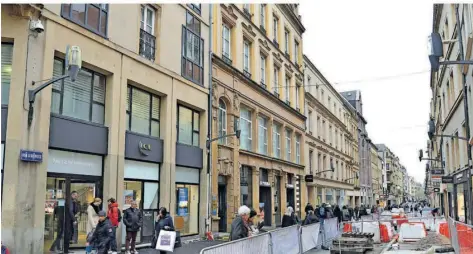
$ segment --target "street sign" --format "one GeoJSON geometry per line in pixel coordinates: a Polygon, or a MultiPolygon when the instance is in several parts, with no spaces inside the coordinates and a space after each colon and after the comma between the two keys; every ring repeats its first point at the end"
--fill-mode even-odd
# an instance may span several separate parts
{"type": "Polygon", "coordinates": [[[20,159],[21,161],[30,162],[42,162],[43,157],[43,153],[38,151],[25,150],[21,149],[20,152],[20,159]]]}
{"type": "Polygon", "coordinates": [[[314,176],[312,175],[305,175],[305,181],[308,182],[313,182],[314,176]]]}
{"type": "Polygon", "coordinates": [[[451,176],[443,176],[442,179],[442,183],[448,183],[446,184],[450,183],[453,183],[453,177],[451,176]]]}
{"type": "Polygon", "coordinates": [[[432,169],[431,172],[432,175],[443,175],[445,174],[445,170],[441,169],[432,169]]]}

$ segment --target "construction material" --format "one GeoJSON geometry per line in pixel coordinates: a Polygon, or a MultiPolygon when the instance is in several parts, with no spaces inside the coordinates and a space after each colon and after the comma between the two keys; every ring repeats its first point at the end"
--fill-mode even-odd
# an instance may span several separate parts
{"type": "Polygon", "coordinates": [[[340,238],[336,239],[332,242],[333,246],[331,250],[331,254],[346,254],[363,253],[374,249],[373,233],[360,233],[352,232],[350,233],[343,233],[340,238]]]}

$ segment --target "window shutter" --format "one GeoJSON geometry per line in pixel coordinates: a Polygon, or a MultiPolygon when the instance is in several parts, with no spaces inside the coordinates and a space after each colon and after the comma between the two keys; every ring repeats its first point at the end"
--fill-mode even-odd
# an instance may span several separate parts
{"type": "Polygon", "coordinates": [[[2,44],[1,49],[1,86],[2,84],[1,93],[2,91],[1,100],[1,104],[8,104],[9,100],[9,94],[11,78],[12,65],[13,49],[13,45],[11,44],[2,44]]]}

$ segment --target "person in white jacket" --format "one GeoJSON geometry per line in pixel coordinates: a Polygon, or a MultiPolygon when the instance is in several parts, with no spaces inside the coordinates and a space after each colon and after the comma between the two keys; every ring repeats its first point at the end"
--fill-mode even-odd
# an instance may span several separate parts
{"type": "Polygon", "coordinates": [[[100,205],[102,204],[102,200],[100,198],[96,197],[92,203],[90,203],[87,209],[87,214],[88,218],[87,222],[86,229],[87,234],[89,234],[96,226],[99,220],[99,218],[98,214],[100,210],[100,205]]]}

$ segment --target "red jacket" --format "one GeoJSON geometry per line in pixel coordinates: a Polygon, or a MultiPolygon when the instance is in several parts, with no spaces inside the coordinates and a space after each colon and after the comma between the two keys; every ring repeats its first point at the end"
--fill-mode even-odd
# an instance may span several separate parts
{"type": "Polygon", "coordinates": [[[108,211],[107,215],[112,225],[113,226],[118,227],[119,225],[118,216],[119,218],[118,203],[111,203],[108,207],[108,211]]]}

